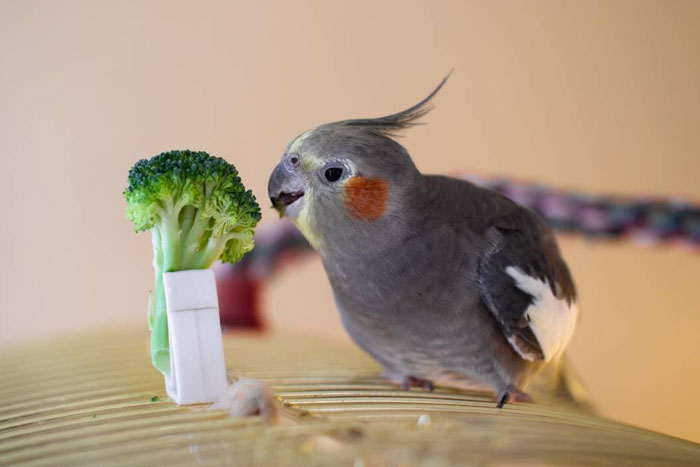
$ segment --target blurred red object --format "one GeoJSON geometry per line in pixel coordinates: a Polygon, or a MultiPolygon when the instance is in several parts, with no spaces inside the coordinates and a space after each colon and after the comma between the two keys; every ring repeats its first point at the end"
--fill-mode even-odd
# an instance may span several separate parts
{"type": "Polygon", "coordinates": [[[265,323],[261,316],[260,303],[260,291],[263,285],[254,275],[243,273],[236,266],[218,264],[215,268],[221,322],[223,326],[261,330],[265,329],[265,323]]]}
{"type": "Polygon", "coordinates": [[[234,265],[217,263],[214,267],[216,278],[221,322],[223,326],[259,330],[264,330],[266,325],[261,308],[261,296],[262,290],[268,280],[288,264],[293,264],[299,256],[315,255],[314,251],[299,231],[287,219],[260,227],[255,234],[255,248],[244,256],[241,261],[234,265]]]}

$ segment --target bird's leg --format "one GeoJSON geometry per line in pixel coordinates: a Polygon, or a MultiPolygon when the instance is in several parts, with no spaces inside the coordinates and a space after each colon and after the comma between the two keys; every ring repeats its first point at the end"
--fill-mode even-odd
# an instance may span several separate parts
{"type": "Polygon", "coordinates": [[[511,385],[504,388],[499,391],[496,395],[497,408],[502,408],[506,403],[523,402],[533,402],[532,398],[526,393],[511,385]]]}
{"type": "Polygon", "coordinates": [[[432,381],[411,376],[405,376],[401,383],[401,389],[405,390],[409,390],[412,386],[422,387],[426,390],[430,392],[434,391],[434,386],[432,381]]]}
{"type": "Polygon", "coordinates": [[[413,386],[422,387],[431,393],[435,389],[432,381],[412,376],[404,376],[397,372],[391,369],[385,368],[381,375],[382,377],[400,385],[402,390],[408,390],[413,386]]]}

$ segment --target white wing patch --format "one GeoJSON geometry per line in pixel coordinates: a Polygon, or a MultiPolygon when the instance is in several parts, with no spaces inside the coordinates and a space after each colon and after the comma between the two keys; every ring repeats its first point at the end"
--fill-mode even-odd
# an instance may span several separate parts
{"type": "Polygon", "coordinates": [[[561,354],[570,340],[576,324],[578,311],[575,303],[568,304],[566,300],[558,298],[553,294],[548,282],[529,276],[517,267],[509,266],[505,270],[515,281],[518,288],[534,297],[533,302],[525,311],[525,316],[530,321],[530,326],[542,349],[546,362],[561,354]]]}

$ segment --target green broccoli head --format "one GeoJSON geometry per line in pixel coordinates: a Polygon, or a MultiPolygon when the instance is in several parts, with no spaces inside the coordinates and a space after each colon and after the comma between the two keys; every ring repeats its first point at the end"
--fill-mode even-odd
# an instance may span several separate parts
{"type": "Polygon", "coordinates": [[[220,257],[225,262],[236,262],[253,247],[253,231],[261,216],[260,209],[252,192],[245,189],[235,167],[223,159],[211,156],[205,152],[184,150],[166,152],[149,159],[143,159],[136,163],[129,172],[127,189],[123,192],[127,202],[127,215],[138,232],[158,228],[162,243],[169,248],[163,252],[175,254],[178,258],[172,258],[166,271],[207,268],[220,257]],[[176,245],[180,251],[172,250],[176,245]]]}
{"type": "Polygon", "coordinates": [[[131,169],[128,176],[128,186],[124,192],[127,203],[127,216],[132,222],[136,231],[152,230],[156,285],[149,309],[149,321],[152,332],[152,349],[154,365],[167,375],[169,367],[167,331],[167,319],[161,273],[181,270],[209,268],[217,259],[233,263],[241,259],[244,254],[252,249],[254,228],[261,218],[260,209],[252,192],[245,189],[235,167],[223,159],[211,156],[205,152],[184,150],[167,152],[137,162],[131,169]]]}

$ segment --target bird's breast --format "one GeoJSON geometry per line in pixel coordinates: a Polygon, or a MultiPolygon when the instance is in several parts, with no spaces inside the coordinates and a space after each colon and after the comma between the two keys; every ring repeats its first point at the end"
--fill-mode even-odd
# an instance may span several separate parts
{"type": "Polygon", "coordinates": [[[370,325],[380,320],[399,326],[430,319],[437,315],[452,314],[478,296],[478,285],[475,278],[477,265],[473,250],[461,239],[447,231],[433,231],[426,235],[413,237],[383,250],[377,254],[368,256],[347,256],[341,260],[331,257],[324,257],[324,265],[337,302],[351,319],[366,320],[370,325]]]}

